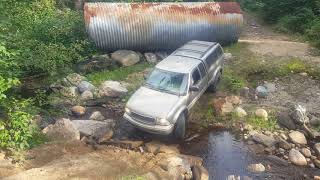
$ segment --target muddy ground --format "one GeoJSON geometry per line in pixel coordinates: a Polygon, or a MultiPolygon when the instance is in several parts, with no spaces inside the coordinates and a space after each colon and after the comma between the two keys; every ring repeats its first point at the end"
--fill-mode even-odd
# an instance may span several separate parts
{"type": "MultiPolygon", "coordinates": [[[[182,153],[202,157],[211,179],[224,179],[229,175],[249,176],[255,179],[312,179],[314,175],[320,175],[319,169],[314,168],[298,167],[265,154],[262,147],[258,145],[247,145],[239,134],[229,129],[218,128],[202,131],[191,129],[185,142],[179,143],[171,141],[168,137],[153,135],[139,131],[121,118],[123,103],[118,102],[97,107],[89,107],[89,112],[100,110],[105,117],[115,119],[117,123],[113,140],[120,140],[128,139],[133,140],[143,140],[145,143],[154,140],[167,144],[178,144],[182,153]],[[252,174],[245,169],[249,163],[266,163],[267,171],[261,174],[252,174]]],[[[100,145],[93,147],[80,142],[70,143],[48,143],[26,152],[26,159],[21,165],[4,164],[5,160],[0,166],[0,177],[11,176],[6,179],[119,179],[131,175],[141,175],[151,171],[159,178],[168,178],[165,171],[160,168],[157,157],[149,153],[142,153],[137,150],[130,150],[112,146],[100,145]]],[[[269,27],[262,25],[250,15],[246,15],[246,24],[240,42],[249,43],[248,49],[256,54],[280,57],[298,57],[315,64],[320,64],[320,58],[312,55],[312,49],[308,44],[296,42],[295,38],[276,33],[269,27]]],[[[287,103],[301,103],[313,112],[320,112],[320,82],[297,74],[292,76],[283,77],[272,81],[276,85],[277,91],[271,94],[268,98],[257,101],[244,101],[245,106],[255,106],[281,109],[287,107],[287,103]]],[[[212,98],[215,94],[206,94],[201,98],[198,106],[206,108],[208,104],[208,99],[212,98]]]]}

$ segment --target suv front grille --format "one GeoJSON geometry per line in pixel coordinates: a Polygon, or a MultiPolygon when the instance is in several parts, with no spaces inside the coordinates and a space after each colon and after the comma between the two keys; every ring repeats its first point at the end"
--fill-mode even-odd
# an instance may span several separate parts
{"type": "Polygon", "coordinates": [[[130,115],[132,118],[140,122],[153,125],[155,124],[155,118],[153,118],[142,115],[139,114],[134,112],[131,112],[130,115]]]}

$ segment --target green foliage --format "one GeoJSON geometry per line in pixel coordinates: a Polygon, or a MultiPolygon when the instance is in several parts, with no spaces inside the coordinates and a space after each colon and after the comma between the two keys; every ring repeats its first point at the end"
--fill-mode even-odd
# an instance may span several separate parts
{"type": "Polygon", "coordinates": [[[316,47],[320,48],[320,17],[316,19],[310,24],[312,24],[310,28],[310,29],[307,30],[306,33],[308,40],[310,40],[316,47]]]}
{"type": "Polygon", "coordinates": [[[240,77],[234,74],[230,69],[226,68],[225,67],[223,74],[220,86],[221,89],[227,90],[227,91],[236,93],[237,92],[243,87],[244,87],[245,83],[243,79],[240,77]]]}
{"type": "Polygon", "coordinates": [[[141,176],[133,175],[128,175],[130,176],[125,176],[120,179],[123,180],[145,180],[147,179],[141,176]]]}
{"type": "Polygon", "coordinates": [[[257,117],[253,115],[250,115],[246,121],[247,122],[255,128],[257,129],[266,130],[270,130],[272,131],[276,129],[277,125],[277,121],[275,117],[273,116],[270,117],[266,120],[262,118],[257,117]]]}
{"type": "Polygon", "coordinates": [[[121,67],[117,69],[109,71],[110,70],[106,70],[106,71],[92,73],[87,75],[87,78],[95,85],[100,85],[103,81],[110,80],[114,80],[119,81],[123,80],[127,78],[129,74],[137,73],[142,71],[146,69],[147,67],[151,67],[151,65],[147,63],[141,63],[143,64],[139,64],[127,67],[121,67]]]}

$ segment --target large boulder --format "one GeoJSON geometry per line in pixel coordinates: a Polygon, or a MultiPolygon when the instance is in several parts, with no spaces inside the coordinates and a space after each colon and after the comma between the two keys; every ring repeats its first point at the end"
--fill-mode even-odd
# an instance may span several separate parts
{"type": "Polygon", "coordinates": [[[73,74],[69,74],[66,78],[66,79],[70,84],[74,86],[78,86],[82,81],[86,80],[86,78],[76,73],[71,73],[73,74]]]}
{"type": "Polygon", "coordinates": [[[42,132],[50,139],[48,140],[57,141],[67,141],[80,140],[80,133],[77,129],[69,119],[58,119],[55,124],[52,125],[52,124],[43,129],[42,132]]]}
{"type": "Polygon", "coordinates": [[[242,118],[240,117],[244,117],[247,116],[247,112],[242,108],[240,107],[236,107],[234,110],[234,112],[236,116],[242,118]]]}
{"type": "Polygon", "coordinates": [[[289,133],[289,137],[292,142],[296,144],[300,144],[303,145],[307,144],[307,140],[304,134],[298,131],[291,131],[293,132],[289,133]]]}
{"type": "Polygon", "coordinates": [[[128,91],[125,86],[123,86],[120,82],[114,81],[106,81],[102,83],[98,90],[99,96],[104,97],[121,97],[125,95],[128,91]]]}
{"type": "Polygon", "coordinates": [[[300,125],[305,124],[308,119],[308,118],[306,114],[306,108],[304,106],[297,104],[299,105],[295,105],[291,110],[291,115],[290,113],[291,118],[295,121],[294,122],[300,125]]]}
{"type": "Polygon", "coordinates": [[[81,97],[80,95],[81,100],[85,101],[94,99],[93,93],[90,91],[84,91],[81,95],[81,97]]]}
{"type": "Polygon", "coordinates": [[[265,82],[263,86],[267,89],[268,93],[271,93],[276,91],[276,87],[274,83],[265,82]]]}
{"type": "Polygon", "coordinates": [[[72,114],[76,116],[81,116],[85,114],[86,112],[86,108],[82,106],[73,106],[71,109],[72,114]]]}
{"type": "Polygon", "coordinates": [[[262,86],[258,86],[256,89],[256,95],[260,98],[266,98],[268,95],[268,91],[266,87],[262,86]]]}
{"type": "Polygon", "coordinates": [[[296,126],[294,122],[291,118],[288,112],[280,112],[277,117],[277,120],[279,124],[290,130],[295,130],[296,128],[296,126]]]}
{"type": "Polygon", "coordinates": [[[297,150],[295,149],[291,149],[289,152],[289,159],[292,163],[296,165],[303,166],[307,165],[307,161],[305,157],[297,150]]]}
{"type": "Polygon", "coordinates": [[[270,147],[276,144],[277,141],[271,136],[268,136],[261,133],[255,133],[252,135],[252,139],[255,141],[268,147],[270,147]]]}
{"type": "Polygon", "coordinates": [[[100,111],[97,111],[93,112],[89,118],[91,120],[101,121],[105,120],[105,118],[100,111]]]}
{"type": "Polygon", "coordinates": [[[232,103],[227,101],[225,98],[217,98],[213,100],[213,107],[215,111],[218,115],[225,115],[232,112],[234,107],[232,103]]]}
{"type": "Polygon", "coordinates": [[[69,87],[62,87],[62,89],[60,91],[61,95],[62,95],[68,98],[74,98],[78,96],[78,92],[77,87],[73,86],[69,87]]]}
{"type": "Polygon", "coordinates": [[[81,81],[79,85],[77,86],[80,93],[82,93],[86,91],[93,91],[95,88],[96,87],[89,82],[87,81],[81,81]]]}
{"type": "Polygon", "coordinates": [[[91,136],[97,138],[97,139],[102,138],[110,131],[111,131],[114,125],[114,121],[113,120],[103,121],[85,120],[73,120],[72,123],[76,128],[80,131],[81,135],[86,136],[91,136]]]}
{"type": "Polygon", "coordinates": [[[136,52],[129,50],[119,50],[112,53],[111,58],[118,62],[123,66],[130,66],[135,64],[139,62],[140,61],[140,57],[139,56],[136,52]]]}

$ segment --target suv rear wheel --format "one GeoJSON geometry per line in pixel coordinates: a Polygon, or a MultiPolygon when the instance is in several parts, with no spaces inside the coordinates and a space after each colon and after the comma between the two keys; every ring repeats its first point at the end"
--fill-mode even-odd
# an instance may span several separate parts
{"type": "Polygon", "coordinates": [[[181,113],[177,120],[176,126],[174,131],[174,135],[177,140],[183,140],[185,136],[186,126],[186,115],[185,117],[184,113],[181,113]]]}
{"type": "Polygon", "coordinates": [[[209,91],[214,93],[215,92],[217,91],[217,87],[221,79],[222,75],[221,71],[220,73],[219,71],[216,76],[214,81],[212,82],[208,88],[209,91]]]}

